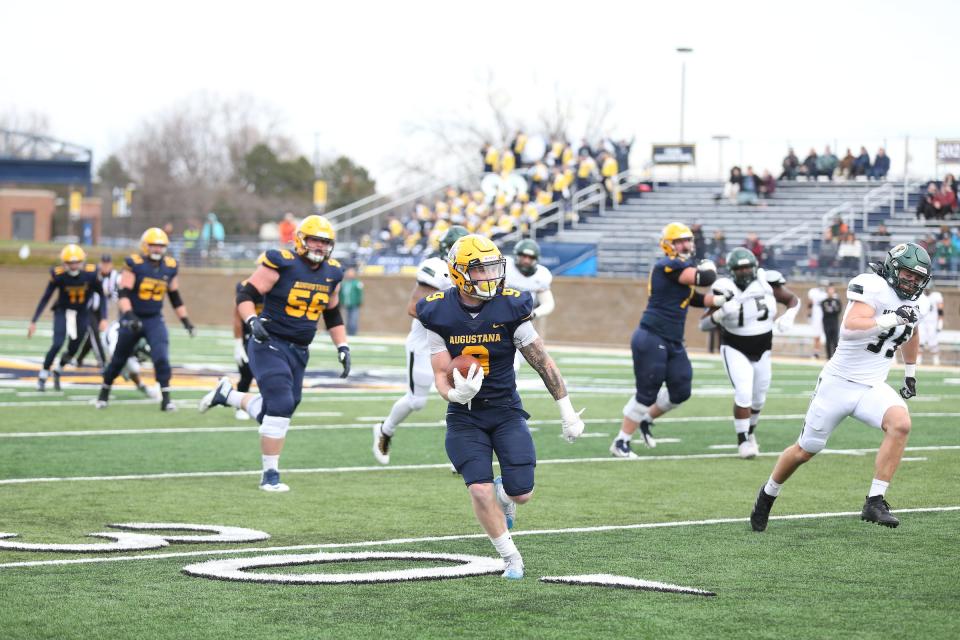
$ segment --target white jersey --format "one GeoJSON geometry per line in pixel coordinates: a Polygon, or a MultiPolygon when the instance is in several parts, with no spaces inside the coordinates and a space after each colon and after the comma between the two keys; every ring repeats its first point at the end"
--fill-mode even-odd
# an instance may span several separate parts
{"type": "MultiPolygon", "coordinates": [[[[513,260],[507,260],[506,270],[505,286],[511,288],[524,292],[528,291],[534,294],[549,290],[552,283],[552,274],[548,268],[540,264],[537,265],[533,274],[528,276],[521,273],[513,260]]],[[[534,298],[536,303],[536,294],[534,298]]]]}
{"type": "MultiPolygon", "coordinates": [[[[416,276],[417,283],[428,286],[441,291],[451,288],[453,284],[450,280],[448,266],[445,260],[437,255],[426,259],[419,265],[416,276]]],[[[411,329],[407,339],[407,351],[423,351],[428,350],[427,331],[420,321],[414,317],[411,324],[411,329]]]]}
{"type": "Polygon", "coordinates": [[[814,326],[818,332],[822,329],[822,308],[821,303],[828,297],[825,289],[821,287],[813,287],[807,293],[807,298],[811,305],[810,312],[810,324],[814,326]]]}
{"type": "MultiPolygon", "coordinates": [[[[913,335],[915,325],[901,325],[872,336],[852,339],[844,337],[842,332],[835,352],[824,368],[823,372],[857,383],[873,386],[883,383],[887,377],[897,349],[913,335]]],[[[858,275],[849,282],[847,293],[848,303],[843,320],[856,300],[874,308],[878,314],[892,313],[905,304],[918,308],[918,301],[902,300],[882,276],[870,273],[858,275]]]]}
{"type": "Polygon", "coordinates": [[[743,290],[736,286],[732,279],[725,277],[718,279],[713,285],[714,289],[735,291],[737,296],[723,304],[725,314],[720,324],[724,331],[739,336],[756,336],[772,332],[777,311],[777,303],[773,293],[773,285],[781,285],[785,283],[783,276],[777,271],[769,271],[759,268],[755,279],[743,290]]]}
{"type": "Polygon", "coordinates": [[[930,331],[936,332],[939,318],[939,309],[943,302],[942,294],[937,290],[932,292],[924,292],[918,300],[918,311],[923,334],[930,331]]]}

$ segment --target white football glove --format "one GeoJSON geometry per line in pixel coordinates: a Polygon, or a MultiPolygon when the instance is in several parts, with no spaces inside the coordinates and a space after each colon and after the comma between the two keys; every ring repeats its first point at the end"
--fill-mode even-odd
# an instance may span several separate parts
{"type": "Polygon", "coordinates": [[[909,305],[901,305],[895,312],[882,314],[877,318],[876,323],[879,328],[883,330],[888,330],[894,327],[907,324],[912,324],[918,322],[918,317],[916,309],[909,305]]]}
{"type": "Polygon", "coordinates": [[[711,292],[714,296],[714,306],[721,306],[726,302],[732,300],[737,296],[737,292],[729,288],[721,286],[714,286],[711,292]]]}
{"type": "Polygon", "coordinates": [[[458,369],[453,370],[454,388],[447,392],[447,397],[448,401],[462,404],[466,404],[468,408],[472,408],[470,404],[472,400],[480,390],[484,377],[483,368],[473,364],[470,368],[465,378],[458,369]]]}
{"type": "Polygon", "coordinates": [[[729,300],[711,314],[712,317],[717,324],[721,324],[726,317],[739,314],[742,305],[738,302],[733,300],[729,300]]]}
{"type": "Polygon", "coordinates": [[[556,401],[561,413],[561,418],[562,434],[568,443],[573,443],[583,432],[585,427],[584,423],[580,417],[585,409],[581,409],[578,413],[573,408],[568,395],[556,401]]]}
{"type": "Polygon", "coordinates": [[[937,331],[942,331],[943,329],[944,321],[943,323],[943,318],[938,318],[937,325],[937,331]]]}
{"type": "Polygon", "coordinates": [[[238,367],[241,367],[248,363],[248,356],[245,347],[243,338],[235,338],[234,357],[238,367]]]}
{"type": "Polygon", "coordinates": [[[799,311],[800,305],[789,308],[777,318],[774,324],[777,331],[781,333],[784,333],[790,330],[794,324],[795,318],[799,311]]]}

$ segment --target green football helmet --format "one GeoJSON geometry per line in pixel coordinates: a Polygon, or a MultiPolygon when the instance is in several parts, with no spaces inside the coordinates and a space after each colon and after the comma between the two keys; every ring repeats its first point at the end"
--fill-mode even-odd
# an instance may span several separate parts
{"type": "Polygon", "coordinates": [[[540,256],[540,249],[538,244],[533,239],[523,239],[514,245],[514,251],[515,265],[523,276],[532,276],[536,271],[540,256]],[[521,256],[526,256],[532,258],[532,262],[524,263],[520,261],[521,256]]]}
{"type": "Polygon", "coordinates": [[[469,234],[469,231],[464,227],[459,225],[455,225],[450,227],[442,237],[438,240],[438,250],[440,255],[445,258],[458,239],[469,234]]]}
{"type": "Polygon", "coordinates": [[[909,242],[896,245],[889,250],[880,274],[897,293],[900,298],[906,300],[917,300],[930,281],[932,274],[932,263],[928,252],[922,247],[915,243],[909,242]]]}
{"type": "Polygon", "coordinates": [[[758,261],[755,256],[749,249],[742,247],[737,247],[728,253],[726,260],[727,269],[731,272],[734,282],[739,289],[744,290],[757,278],[758,261]]]}

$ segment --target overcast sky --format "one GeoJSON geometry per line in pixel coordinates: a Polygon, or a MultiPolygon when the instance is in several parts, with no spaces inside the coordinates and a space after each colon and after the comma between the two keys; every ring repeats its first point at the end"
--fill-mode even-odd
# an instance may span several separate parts
{"type": "Polygon", "coordinates": [[[802,154],[812,145],[875,146],[887,141],[894,164],[902,173],[903,153],[897,141],[911,135],[911,152],[930,159],[925,146],[936,137],[960,137],[956,42],[960,3],[947,1],[635,2],[339,2],[128,2],[31,0],[4,3],[0,59],[0,112],[40,112],[49,116],[53,135],[94,149],[96,163],[118,148],[140,122],[199,91],[254,95],[283,112],[284,129],[310,158],[317,133],[324,153],[351,155],[387,184],[392,160],[403,154],[409,125],[463,109],[483,95],[487,74],[510,101],[510,115],[533,124],[539,111],[550,106],[557,88],[583,108],[601,95],[615,106],[607,122],[613,135],[638,136],[636,156],[649,156],[649,142],[673,142],[679,138],[681,61],[675,47],[693,47],[686,59],[686,140],[699,142],[700,173],[717,173],[717,147],[711,135],[730,134],[724,165],[737,161],[776,169],[788,142],[802,154]]]}

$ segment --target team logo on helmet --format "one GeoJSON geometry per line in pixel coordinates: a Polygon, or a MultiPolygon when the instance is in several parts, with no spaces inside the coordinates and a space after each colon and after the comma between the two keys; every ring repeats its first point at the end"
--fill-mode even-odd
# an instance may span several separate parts
{"type": "Polygon", "coordinates": [[[480,235],[471,234],[459,238],[447,254],[447,263],[451,280],[463,294],[484,301],[492,299],[502,290],[505,274],[506,261],[497,247],[492,241],[480,235]]]}
{"type": "Polygon", "coordinates": [[[336,235],[332,225],[325,217],[318,215],[310,215],[303,219],[298,226],[294,238],[294,247],[297,254],[315,263],[321,263],[329,257],[333,250],[336,235]],[[311,238],[323,241],[323,247],[318,250],[309,248],[307,242],[311,238]]]}
{"type": "Polygon", "coordinates": [[[155,261],[159,261],[163,256],[169,244],[168,236],[163,230],[157,227],[153,227],[147,229],[142,235],[140,241],[140,249],[142,254],[155,261]]]}

